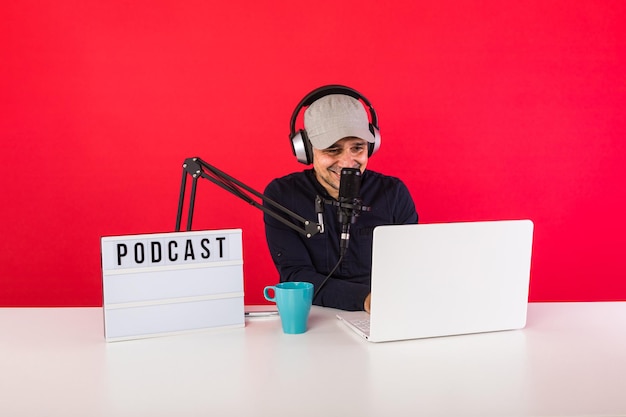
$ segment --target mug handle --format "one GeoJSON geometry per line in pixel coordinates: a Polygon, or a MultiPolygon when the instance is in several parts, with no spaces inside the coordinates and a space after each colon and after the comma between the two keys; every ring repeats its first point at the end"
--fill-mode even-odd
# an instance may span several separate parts
{"type": "Polygon", "coordinates": [[[264,297],[267,301],[275,302],[276,290],[275,286],[266,286],[264,289],[263,293],[264,297]],[[270,297],[269,294],[269,290],[272,290],[274,294],[274,297],[270,297]]]}

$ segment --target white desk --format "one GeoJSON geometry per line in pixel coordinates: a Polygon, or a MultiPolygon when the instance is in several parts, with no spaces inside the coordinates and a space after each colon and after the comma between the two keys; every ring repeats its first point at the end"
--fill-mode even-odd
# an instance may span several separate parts
{"type": "Polygon", "coordinates": [[[526,330],[379,344],[371,344],[348,331],[335,317],[335,310],[313,307],[309,331],[301,335],[283,335],[278,318],[249,320],[245,328],[112,343],[103,341],[102,308],[22,309],[0,309],[0,416],[33,416],[421,416],[501,416],[626,415],[626,303],[530,304],[526,330]],[[347,394],[355,394],[355,400],[347,400],[347,394]]]}

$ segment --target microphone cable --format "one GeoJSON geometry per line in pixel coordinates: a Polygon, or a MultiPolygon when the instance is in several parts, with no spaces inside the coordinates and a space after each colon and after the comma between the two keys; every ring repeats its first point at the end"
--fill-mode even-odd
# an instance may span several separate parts
{"type": "Polygon", "coordinates": [[[312,301],[316,301],[315,300],[320,291],[326,283],[342,262],[344,255],[342,252],[337,263],[331,271],[324,279],[317,289],[315,291],[313,296],[312,301]]]}

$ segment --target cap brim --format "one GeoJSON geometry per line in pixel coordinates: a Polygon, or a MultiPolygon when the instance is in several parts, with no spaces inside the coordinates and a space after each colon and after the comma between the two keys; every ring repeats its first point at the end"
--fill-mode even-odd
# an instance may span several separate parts
{"type": "Polygon", "coordinates": [[[338,128],[319,134],[313,136],[309,136],[309,139],[313,147],[319,149],[325,149],[331,146],[338,141],[345,138],[352,137],[359,138],[371,143],[375,142],[374,136],[369,129],[356,129],[353,127],[348,128],[338,128]]]}

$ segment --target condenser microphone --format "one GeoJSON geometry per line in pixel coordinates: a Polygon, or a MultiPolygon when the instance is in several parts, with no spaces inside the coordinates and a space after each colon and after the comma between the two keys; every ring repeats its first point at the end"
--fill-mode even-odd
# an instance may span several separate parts
{"type": "Polygon", "coordinates": [[[350,236],[350,228],[351,224],[355,223],[361,206],[361,201],[359,196],[361,183],[361,171],[357,168],[342,168],[341,171],[338,203],[338,219],[341,226],[340,247],[341,255],[344,255],[348,247],[350,236]]]}

